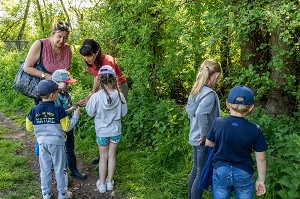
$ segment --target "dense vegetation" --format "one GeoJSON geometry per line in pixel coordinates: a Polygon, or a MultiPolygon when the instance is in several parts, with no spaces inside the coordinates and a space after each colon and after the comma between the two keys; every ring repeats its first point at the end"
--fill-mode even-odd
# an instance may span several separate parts
{"type": "MultiPolygon", "coordinates": [[[[1,16],[0,39],[5,40],[23,39],[32,42],[37,39],[50,34],[52,23],[58,19],[70,21],[72,25],[72,33],[68,41],[73,47],[71,75],[79,81],[70,88],[76,101],[88,94],[92,86],[92,77],[88,73],[78,52],[78,47],[84,38],[92,37],[100,42],[103,51],[116,57],[130,83],[131,88],[128,101],[129,111],[123,122],[124,138],[119,148],[116,181],[123,192],[130,198],[185,198],[187,194],[187,179],[191,163],[191,148],[187,142],[189,125],[184,108],[185,103],[200,63],[207,58],[217,59],[223,66],[223,77],[216,88],[222,103],[223,115],[227,115],[224,104],[228,91],[232,86],[242,84],[249,86],[255,91],[257,109],[247,118],[261,126],[268,143],[267,193],[266,198],[300,198],[300,186],[300,140],[299,103],[300,99],[299,40],[300,33],[299,24],[299,1],[283,0],[274,1],[266,0],[219,1],[215,0],[201,1],[148,1],[126,0],[93,2],[89,4],[75,5],[44,4],[38,6],[32,1],[28,10],[33,13],[32,18],[26,17],[25,6],[29,1],[22,0],[15,4],[3,0],[0,4],[7,15],[1,16]],[[21,33],[25,18],[27,22],[21,35],[21,33]]],[[[11,85],[18,67],[18,61],[24,60],[28,49],[21,51],[7,50],[2,42],[0,63],[1,71],[0,77],[1,99],[9,102],[8,107],[26,112],[32,107],[32,101],[11,90],[11,85]]],[[[93,145],[95,136],[92,119],[83,114],[76,129],[77,137],[77,150],[85,154],[87,161],[97,153],[97,148],[93,145]]],[[[208,199],[210,194],[206,193],[208,199]]]]}

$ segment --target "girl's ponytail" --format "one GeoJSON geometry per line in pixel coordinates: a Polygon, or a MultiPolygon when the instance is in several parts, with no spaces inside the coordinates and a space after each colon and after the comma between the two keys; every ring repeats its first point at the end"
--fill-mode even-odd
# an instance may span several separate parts
{"type": "Polygon", "coordinates": [[[212,74],[216,73],[214,72],[220,72],[221,74],[221,67],[219,63],[211,59],[206,59],[201,65],[197,74],[195,83],[194,84],[191,91],[191,95],[194,96],[201,90],[204,85],[207,85],[212,74]]]}

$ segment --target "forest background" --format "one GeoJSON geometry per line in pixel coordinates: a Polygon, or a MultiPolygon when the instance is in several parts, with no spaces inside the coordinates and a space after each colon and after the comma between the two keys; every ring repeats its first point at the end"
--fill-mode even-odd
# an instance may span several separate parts
{"type": "MultiPolygon", "coordinates": [[[[81,42],[86,38],[93,38],[99,42],[103,52],[115,56],[129,82],[130,89],[128,104],[129,112],[123,121],[123,139],[118,151],[118,162],[115,180],[121,193],[130,198],[186,198],[188,174],[191,168],[191,156],[192,150],[188,142],[189,122],[184,108],[198,69],[201,63],[208,58],[216,59],[221,63],[223,70],[223,77],[215,88],[221,101],[222,116],[228,115],[225,104],[227,94],[233,86],[242,84],[252,88],[255,94],[256,108],[247,119],[261,126],[268,143],[267,160],[267,193],[265,198],[300,198],[300,192],[300,104],[299,68],[300,54],[299,44],[300,28],[300,0],[208,0],[204,1],[190,0],[120,0],[116,1],[98,0],[58,0],[0,0],[0,65],[1,69],[0,78],[1,100],[6,110],[28,112],[33,105],[32,101],[13,90],[11,86],[19,66],[19,62],[25,59],[29,48],[36,39],[47,37],[51,34],[51,26],[58,20],[68,21],[73,29],[67,42],[72,46],[73,53],[71,69],[71,75],[79,81],[70,88],[75,102],[88,94],[92,87],[92,76],[88,72],[82,58],[78,52],[81,42]]],[[[83,114],[76,129],[76,148],[88,162],[97,152],[97,148],[93,145],[95,137],[93,119],[83,114]]],[[[12,187],[8,187],[1,176],[0,190],[8,191],[12,187]]],[[[208,191],[204,198],[212,198],[208,191]]]]}

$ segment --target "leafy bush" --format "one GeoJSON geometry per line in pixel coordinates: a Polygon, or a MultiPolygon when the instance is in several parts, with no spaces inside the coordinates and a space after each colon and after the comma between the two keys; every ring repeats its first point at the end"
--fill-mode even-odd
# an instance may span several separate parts
{"type": "Polygon", "coordinates": [[[267,159],[267,179],[266,183],[269,194],[273,194],[275,198],[299,198],[300,188],[299,184],[300,174],[299,168],[300,162],[300,122],[296,117],[294,118],[283,115],[275,117],[270,116],[265,114],[263,109],[256,109],[252,115],[248,119],[259,125],[262,129],[268,144],[267,159]]]}

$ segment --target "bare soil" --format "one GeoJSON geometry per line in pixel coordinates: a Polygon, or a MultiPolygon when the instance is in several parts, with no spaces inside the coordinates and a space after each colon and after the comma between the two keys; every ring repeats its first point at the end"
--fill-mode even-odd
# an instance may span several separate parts
{"type": "MultiPolygon", "coordinates": [[[[79,171],[88,175],[86,180],[80,180],[73,178],[69,176],[69,189],[72,193],[73,199],[108,199],[112,198],[119,199],[125,199],[125,197],[116,195],[115,191],[111,191],[104,194],[100,194],[96,186],[96,182],[98,179],[98,173],[95,169],[95,165],[90,163],[83,162],[81,157],[77,154],[77,166],[79,171]]],[[[35,137],[31,134],[17,126],[12,120],[8,118],[0,111],[0,126],[6,127],[10,131],[6,134],[4,134],[7,138],[20,141],[23,145],[24,150],[21,154],[29,156],[29,162],[28,169],[32,171],[37,176],[35,180],[36,180],[36,190],[40,190],[40,177],[39,175],[40,171],[38,157],[35,156],[34,151],[35,141],[35,137]]],[[[52,184],[53,189],[53,193],[52,198],[54,199],[57,195],[56,189],[56,185],[52,184]]],[[[37,198],[41,198],[41,191],[34,197],[37,198]]]]}

